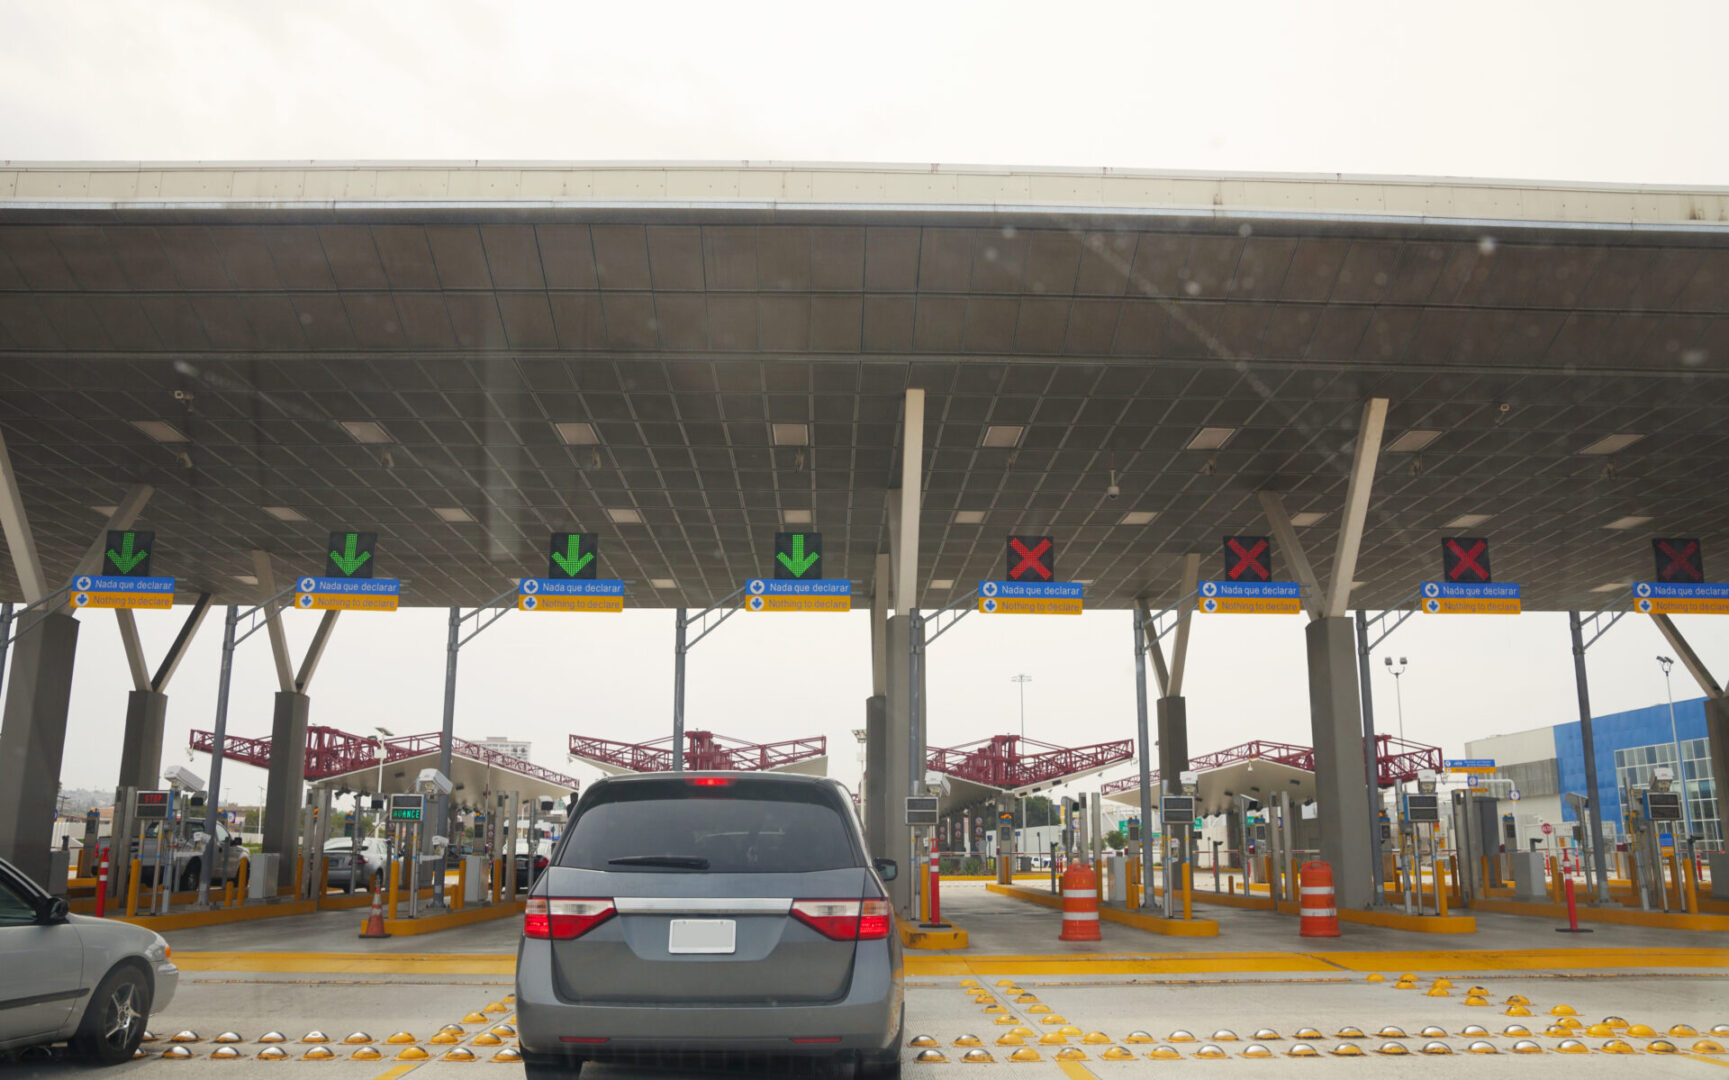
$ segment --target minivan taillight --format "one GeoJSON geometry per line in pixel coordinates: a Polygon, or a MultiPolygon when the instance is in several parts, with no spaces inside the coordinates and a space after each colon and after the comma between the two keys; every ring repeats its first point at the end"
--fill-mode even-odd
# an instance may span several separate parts
{"type": "Polygon", "coordinates": [[[612,899],[579,899],[530,897],[525,904],[524,935],[532,939],[570,940],[581,936],[615,914],[616,910],[612,899]]]}
{"type": "Polygon", "coordinates": [[[873,940],[887,938],[890,926],[890,917],[888,900],[797,900],[792,905],[791,912],[795,917],[833,940],[873,940]]]}

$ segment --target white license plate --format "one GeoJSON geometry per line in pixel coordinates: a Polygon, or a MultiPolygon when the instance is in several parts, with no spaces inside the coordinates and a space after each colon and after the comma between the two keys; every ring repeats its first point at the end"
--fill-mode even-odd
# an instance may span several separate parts
{"type": "Polygon", "coordinates": [[[736,947],[736,925],[733,919],[673,919],[670,923],[668,952],[674,954],[733,954],[736,947]]]}

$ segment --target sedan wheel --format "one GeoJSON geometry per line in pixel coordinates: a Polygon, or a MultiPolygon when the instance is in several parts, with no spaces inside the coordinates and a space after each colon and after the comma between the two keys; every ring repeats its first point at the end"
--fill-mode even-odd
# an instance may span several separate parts
{"type": "Polygon", "coordinates": [[[129,1060],[141,1042],[150,1009],[150,992],[143,975],[136,969],[128,966],[115,969],[105,978],[92,998],[74,1042],[74,1049],[101,1065],[110,1065],[129,1060]]]}

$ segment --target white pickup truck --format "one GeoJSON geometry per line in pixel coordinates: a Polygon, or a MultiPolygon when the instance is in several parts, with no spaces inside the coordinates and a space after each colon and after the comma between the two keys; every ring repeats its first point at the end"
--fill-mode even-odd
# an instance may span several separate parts
{"type": "MultiPolygon", "coordinates": [[[[169,830],[169,848],[161,852],[161,863],[172,868],[167,879],[177,891],[187,892],[197,890],[204,855],[206,836],[203,820],[182,820],[169,830]]],[[[239,837],[231,835],[222,823],[217,822],[216,862],[211,877],[212,885],[238,879],[239,865],[244,853],[239,837]]],[[[148,822],[145,827],[145,837],[141,851],[136,837],[130,841],[130,856],[142,859],[140,879],[142,884],[154,885],[158,857],[157,835],[164,822],[148,822]]]]}

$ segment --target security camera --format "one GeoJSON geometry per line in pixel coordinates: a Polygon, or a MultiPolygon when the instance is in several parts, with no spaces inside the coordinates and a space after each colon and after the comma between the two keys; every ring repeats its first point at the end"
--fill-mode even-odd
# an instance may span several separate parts
{"type": "Polygon", "coordinates": [[[452,790],[451,781],[437,769],[422,769],[417,778],[417,786],[424,795],[441,795],[448,796],[452,790]]]}
{"type": "Polygon", "coordinates": [[[1113,483],[1107,487],[1106,494],[1109,499],[1114,500],[1120,496],[1120,490],[1119,486],[1113,483]]]}
{"type": "Polygon", "coordinates": [[[173,765],[163,774],[170,784],[193,793],[201,793],[205,791],[205,780],[181,765],[173,765]]]}

